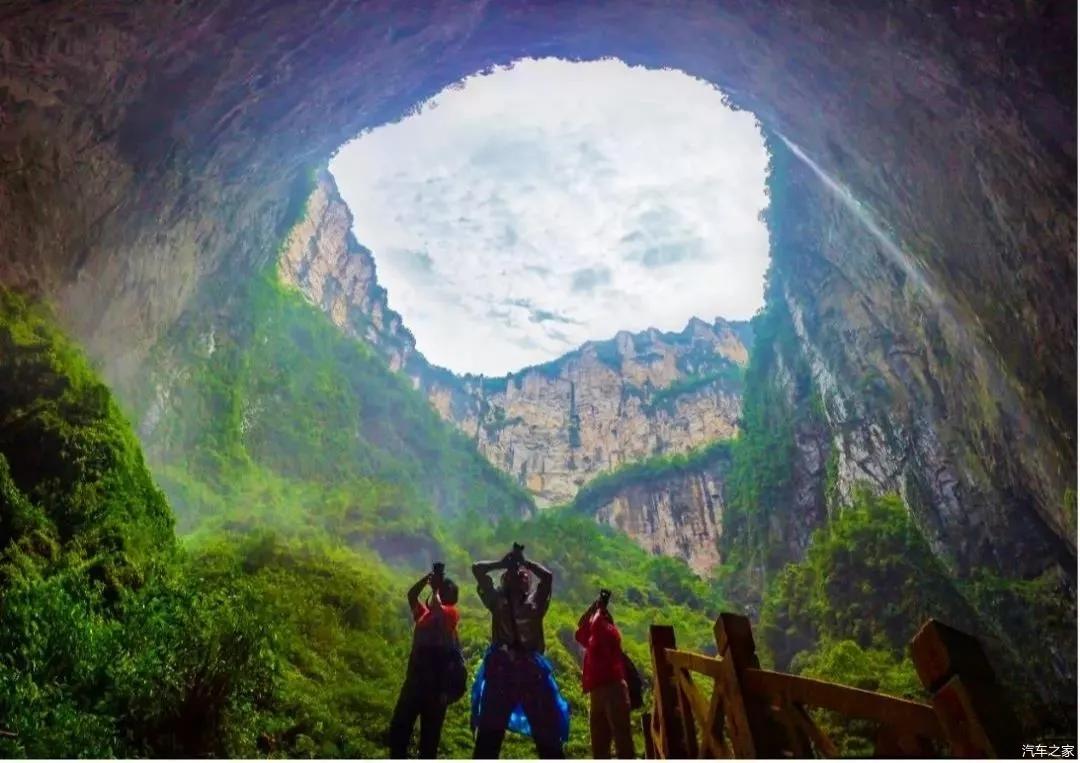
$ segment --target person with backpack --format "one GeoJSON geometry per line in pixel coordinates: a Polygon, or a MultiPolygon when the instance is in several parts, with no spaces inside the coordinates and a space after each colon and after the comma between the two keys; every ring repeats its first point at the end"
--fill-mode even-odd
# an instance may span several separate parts
{"type": "Polygon", "coordinates": [[[463,696],[467,679],[458,639],[457,628],[460,618],[457,608],[458,588],[452,579],[446,577],[442,563],[435,563],[431,572],[420,579],[408,590],[407,597],[414,624],[411,650],[405,679],[391,720],[389,737],[391,758],[405,758],[416,721],[420,721],[419,757],[423,759],[436,759],[447,706],[463,696]],[[426,604],[420,601],[421,592],[429,585],[432,592],[426,604]]]}
{"type": "Polygon", "coordinates": [[[636,670],[622,651],[620,634],[609,608],[610,591],[601,590],[600,595],[581,616],[574,639],[585,648],[582,679],[583,692],[589,694],[589,724],[592,756],[596,759],[610,758],[613,741],[617,758],[630,759],[636,758],[631,723],[631,694],[627,680],[637,677],[636,670]]]}
{"type": "Polygon", "coordinates": [[[513,550],[498,561],[474,563],[472,569],[477,581],[480,598],[491,614],[491,642],[473,686],[472,699],[472,725],[476,732],[474,759],[498,759],[507,728],[532,737],[539,758],[562,758],[564,746],[569,736],[569,705],[559,692],[550,662],[546,659],[543,620],[551,601],[553,576],[550,570],[524,557],[524,546],[514,544],[513,550]],[[489,574],[501,569],[500,587],[496,588],[489,574]],[[538,580],[535,590],[530,590],[530,574],[538,580]]]}

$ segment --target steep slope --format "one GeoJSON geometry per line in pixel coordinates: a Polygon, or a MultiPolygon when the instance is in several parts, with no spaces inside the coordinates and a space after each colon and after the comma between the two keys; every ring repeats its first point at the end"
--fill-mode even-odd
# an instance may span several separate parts
{"type": "Polygon", "coordinates": [[[357,538],[393,557],[401,532],[412,538],[398,550],[423,557],[437,553],[436,517],[482,516],[486,520],[532,513],[530,498],[480,457],[467,439],[444,424],[406,380],[391,372],[366,346],[345,336],[269,272],[222,299],[220,290],[208,294],[155,352],[156,363],[135,412],[149,459],[188,530],[207,521],[249,524],[258,517],[281,528],[290,520],[301,527],[311,520],[302,504],[317,505],[336,536],[357,538]],[[424,526],[427,543],[416,541],[424,526]],[[275,487],[283,493],[268,497],[275,487]]]}
{"type": "Polygon", "coordinates": [[[389,309],[385,290],[378,285],[372,253],[357,243],[351,231],[352,217],[328,172],[320,174],[303,216],[287,238],[278,267],[282,279],[296,286],[339,327],[370,344],[391,367],[408,375],[444,418],[470,436],[488,459],[530,491],[541,506],[570,501],[581,486],[601,473],[658,454],[682,453],[736,433],[741,389],[741,368],[747,361],[748,325],[717,320],[712,324],[693,318],[682,332],[621,332],[613,340],[587,343],[578,350],[550,362],[498,378],[455,375],[427,363],[398,314],[389,309]]]}

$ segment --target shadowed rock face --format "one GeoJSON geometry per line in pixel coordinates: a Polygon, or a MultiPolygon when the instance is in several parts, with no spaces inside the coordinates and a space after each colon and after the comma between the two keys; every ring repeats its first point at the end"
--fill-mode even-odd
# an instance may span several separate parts
{"type": "Polygon", "coordinates": [[[134,374],[143,351],[182,308],[199,276],[226,267],[244,272],[268,257],[292,182],[363,128],[389,120],[463,75],[526,55],[618,56],[633,64],[678,67],[722,86],[738,106],[753,110],[767,127],[786,135],[884,218],[894,233],[982,323],[986,336],[1014,374],[1042,396],[1059,433],[1070,433],[1075,416],[1075,82],[1067,62],[1075,56],[1075,5],[1067,2],[890,3],[856,4],[810,0],[729,4],[638,0],[538,3],[247,2],[86,3],[25,0],[0,9],[0,237],[6,244],[0,279],[35,286],[60,300],[70,326],[108,361],[114,379],[134,374]]]}

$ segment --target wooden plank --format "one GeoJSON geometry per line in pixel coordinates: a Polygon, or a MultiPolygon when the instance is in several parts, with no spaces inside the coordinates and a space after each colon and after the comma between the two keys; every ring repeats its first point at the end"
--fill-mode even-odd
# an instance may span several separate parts
{"type": "MultiPolygon", "coordinates": [[[[742,664],[757,664],[747,620],[744,624],[734,614],[722,613],[714,625],[714,635],[720,658],[720,673],[719,680],[722,691],[724,709],[734,758],[758,758],[759,751],[739,675],[735,655],[739,655],[742,664]],[[751,641],[749,651],[746,645],[747,637],[751,641]]],[[[769,752],[762,750],[762,756],[769,757],[769,752]]]]}
{"type": "Polygon", "coordinates": [[[690,652],[668,649],[666,655],[668,661],[672,666],[705,675],[715,679],[719,677],[722,669],[720,665],[721,659],[690,652]]]}
{"type": "Polygon", "coordinates": [[[788,738],[790,751],[793,757],[800,758],[807,758],[812,757],[811,752],[810,742],[800,726],[796,724],[794,705],[790,702],[784,701],[779,706],[772,709],[786,730],[788,738]]]}
{"type": "Polygon", "coordinates": [[[820,756],[830,758],[837,758],[839,754],[835,746],[825,733],[824,734],[810,716],[805,707],[796,703],[792,703],[796,725],[800,726],[816,748],[820,756]]]}
{"type": "Polygon", "coordinates": [[[677,693],[679,713],[682,724],[685,743],[688,757],[698,757],[700,750],[697,731],[696,714],[693,704],[694,698],[699,697],[689,672],[682,669],[677,668],[672,671],[678,689],[680,689],[677,693]]]}
{"type": "Polygon", "coordinates": [[[932,694],[932,701],[946,735],[953,754],[959,757],[1016,757],[1021,743],[1019,724],[1006,695],[997,684],[992,669],[979,641],[971,636],[934,620],[928,620],[910,643],[911,654],[921,681],[932,694]]]}
{"type": "Polygon", "coordinates": [[[922,626],[909,645],[911,656],[922,684],[932,693],[949,681],[953,676],[959,674],[968,679],[991,681],[995,680],[994,672],[978,640],[971,636],[931,618],[922,626]]]}
{"type": "Polygon", "coordinates": [[[902,733],[895,726],[881,725],[878,730],[874,740],[874,757],[883,758],[931,758],[937,756],[932,744],[925,738],[902,733]]]}
{"type": "Polygon", "coordinates": [[[709,723],[707,727],[714,739],[720,740],[723,746],[725,757],[734,757],[728,741],[730,736],[726,728],[722,686],[720,679],[714,679],[712,695],[710,701],[708,713],[709,723]]]}
{"type": "Polygon", "coordinates": [[[654,682],[653,686],[655,727],[660,733],[653,738],[658,758],[687,758],[688,752],[682,722],[679,714],[677,693],[673,681],[673,670],[666,658],[666,649],[676,649],[674,628],[668,625],[651,625],[649,633],[649,642],[652,661],[654,682]]]}
{"type": "Polygon", "coordinates": [[[743,668],[760,668],[756,654],[756,650],[749,619],[744,616],[732,613],[722,613],[718,618],[714,626],[714,635],[718,649],[718,655],[723,658],[728,651],[735,663],[737,672],[743,668]]]}
{"type": "Polygon", "coordinates": [[[693,681],[689,671],[682,669],[675,669],[675,675],[679,686],[686,698],[697,725],[701,732],[701,743],[700,750],[702,757],[710,753],[720,757],[731,757],[731,753],[722,737],[718,739],[712,732],[713,720],[710,715],[709,705],[693,681]]]}
{"type": "Polygon", "coordinates": [[[975,689],[959,676],[955,676],[935,693],[932,701],[946,731],[946,735],[953,757],[978,758],[1015,757],[1021,748],[1019,741],[1012,746],[1002,740],[1007,739],[1011,731],[994,728],[983,723],[979,718],[999,713],[980,712],[980,706],[984,706],[986,694],[993,696],[995,690],[991,685],[975,689]],[[985,694],[981,697],[976,696],[977,690],[985,694]]]}
{"type": "Polygon", "coordinates": [[[743,672],[743,687],[746,692],[761,699],[774,699],[830,709],[850,717],[869,719],[899,727],[903,732],[934,738],[943,738],[943,732],[933,707],[908,700],[819,680],[758,669],[750,669],[743,672]]]}

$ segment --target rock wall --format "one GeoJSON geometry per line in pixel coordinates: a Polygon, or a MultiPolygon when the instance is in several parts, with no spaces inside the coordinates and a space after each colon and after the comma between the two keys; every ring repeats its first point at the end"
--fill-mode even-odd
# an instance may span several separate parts
{"type": "Polygon", "coordinates": [[[1075,577],[1075,510],[1069,498],[1075,485],[1072,456],[1040,422],[1038,401],[1031,398],[996,350],[984,326],[948,295],[943,283],[911,256],[908,242],[884,240],[814,173],[781,146],[772,146],[786,190],[774,199],[771,211],[776,298],[784,300],[801,350],[821,399],[836,455],[836,491],[843,498],[859,483],[902,494],[940,556],[961,574],[982,567],[1029,578],[1055,566],[1075,577]]]}
{"type": "Polygon", "coordinates": [[[963,587],[972,579],[1039,580],[1055,597],[1010,604],[1009,611],[991,608],[979,611],[998,633],[987,635],[999,655],[1008,650],[1000,644],[1038,644],[1038,653],[1014,656],[1049,707],[1061,708],[1076,684],[1075,653],[1076,529],[1074,463],[1069,449],[1057,446],[1054,434],[1041,427],[1038,401],[1031,398],[996,350],[985,326],[949,297],[942,283],[915,260],[907,261],[907,242],[884,240],[882,229],[783,146],[773,145],[775,169],[783,179],[783,192],[774,195],[769,213],[774,275],[768,299],[777,301],[786,337],[773,343],[767,364],[770,383],[783,392],[793,426],[793,460],[785,507],[772,507],[769,543],[771,568],[801,558],[811,531],[850,502],[858,487],[901,494],[929,545],[963,587]]]}
{"type": "Polygon", "coordinates": [[[652,553],[685,559],[693,570],[703,577],[711,576],[717,566],[723,561],[720,550],[725,504],[725,481],[729,463],[725,457],[701,469],[675,474],[661,480],[645,480],[628,484],[609,499],[589,508],[599,522],[605,523],[630,536],[644,549],[652,553]]]}
{"type": "Polygon", "coordinates": [[[747,360],[748,325],[717,320],[712,324],[693,318],[682,332],[621,332],[613,340],[587,343],[578,350],[543,365],[498,378],[459,376],[429,364],[418,351],[400,316],[388,307],[386,292],[378,285],[372,253],[357,242],[351,232],[352,218],[329,173],[320,173],[303,215],[286,239],[279,262],[279,275],[327,313],[336,326],[370,344],[395,369],[407,374],[442,416],[468,434],[487,458],[526,487],[542,506],[571,501],[581,486],[602,472],[658,454],[681,453],[736,434],[741,387],[740,370],[747,360]]]}
{"type": "MultiPolygon", "coordinates": [[[[404,326],[400,315],[390,309],[385,290],[378,284],[374,260],[370,251],[359,244],[352,233],[353,218],[347,206],[341,198],[331,175],[325,170],[320,170],[299,219],[284,241],[277,265],[281,280],[300,289],[309,300],[321,308],[334,324],[376,348],[394,371],[400,370],[416,355],[414,338],[404,326]]],[[[427,364],[422,358],[418,358],[422,366],[427,364]]]]}

